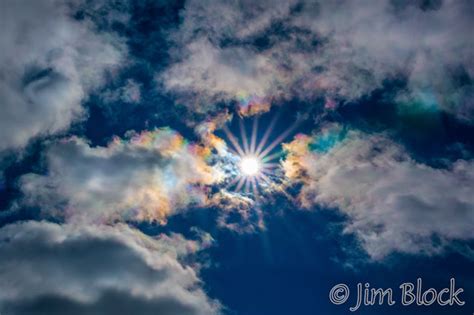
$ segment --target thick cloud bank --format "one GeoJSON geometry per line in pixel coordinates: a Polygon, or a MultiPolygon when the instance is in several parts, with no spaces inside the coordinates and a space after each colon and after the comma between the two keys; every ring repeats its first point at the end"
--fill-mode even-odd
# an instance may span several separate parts
{"type": "Polygon", "coordinates": [[[200,314],[204,315],[217,314],[219,310],[219,304],[209,299],[199,285],[200,281],[194,269],[181,263],[181,259],[199,250],[202,246],[206,245],[206,241],[189,241],[177,234],[170,236],[162,235],[156,238],[152,238],[124,225],[108,226],[92,226],[58,225],[53,223],[29,221],[5,226],[0,231],[0,311],[5,314],[113,314],[122,313],[147,314],[200,314]]]}

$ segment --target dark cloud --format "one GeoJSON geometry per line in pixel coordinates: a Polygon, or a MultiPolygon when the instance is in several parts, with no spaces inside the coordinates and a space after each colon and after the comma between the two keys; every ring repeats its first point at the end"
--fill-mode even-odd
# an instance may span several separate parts
{"type": "Polygon", "coordinates": [[[200,314],[199,311],[192,307],[184,304],[174,297],[170,297],[151,299],[133,296],[127,293],[112,291],[105,291],[100,298],[92,303],[83,303],[67,298],[59,296],[43,296],[32,301],[23,301],[17,304],[13,303],[7,305],[5,308],[8,314],[36,315],[61,314],[67,313],[72,315],[95,314],[132,314],[150,315],[154,314],[173,315],[179,314],[188,315],[200,314]]]}
{"type": "Polygon", "coordinates": [[[162,235],[156,238],[152,238],[124,225],[108,226],[90,226],[60,225],[52,223],[30,221],[6,226],[0,229],[0,251],[2,258],[0,265],[0,310],[9,314],[114,314],[128,311],[138,314],[158,313],[163,314],[217,314],[220,308],[218,303],[208,298],[199,285],[200,281],[194,269],[181,263],[181,259],[196,252],[207,243],[199,241],[189,241],[176,234],[170,236],[162,235]]]}

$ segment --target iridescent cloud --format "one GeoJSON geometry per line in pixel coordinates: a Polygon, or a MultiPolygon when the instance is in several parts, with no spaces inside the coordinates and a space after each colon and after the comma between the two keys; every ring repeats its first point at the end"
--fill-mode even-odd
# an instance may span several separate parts
{"type": "Polygon", "coordinates": [[[65,217],[69,221],[83,220],[87,221],[142,220],[166,222],[167,217],[186,207],[205,205],[207,198],[207,187],[217,181],[217,173],[205,162],[212,150],[202,145],[189,143],[180,135],[173,130],[165,128],[150,132],[132,133],[125,139],[115,138],[107,147],[91,147],[85,140],[78,138],[71,138],[51,145],[45,156],[48,171],[47,175],[29,174],[21,178],[21,187],[24,194],[24,204],[41,207],[50,213],[54,212],[65,217]]]}
{"type": "Polygon", "coordinates": [[[433,254],[441,252],[455,240],[472,240],[474,224],[474,198],[472,192],[474,188],[474,162],[470,160],[459,160],[444,168],[435,168],[412,159],[404,148],[383,135],[369,135],[355,131],[340,132],[341,128],[334,127],[312,136],[300,135],[284,146],[289,154],[282,164],[290,183],[301,183],[302,187],[298,197],[298,204],[311,210],[315,205],[338,209],[347,217],[344,233],[355,234],[362,246],[373,259],[382,259],[392,252],[433,254]]]}

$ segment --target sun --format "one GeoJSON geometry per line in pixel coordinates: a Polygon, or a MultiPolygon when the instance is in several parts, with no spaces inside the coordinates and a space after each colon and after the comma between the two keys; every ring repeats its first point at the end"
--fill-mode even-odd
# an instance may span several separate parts
{"type": "Polygon", "coordinates": [[[235,175],[230,181],[226,183],[225,189],[229,189],[233,187],[234,191],[239,192],[243,191],[248,195],[252,194],[255,199],[259,199],[264,191],[273,184],[273,180],[278,173],[278,169],[281,165],[278,161],[284,153],[282,149],[274,150],[277,146],[297,128],[300,122],[300,119],[295,120],[290,126],[270,142],[271,134],[277,121],[279,115],[275,115],[264,132],[261,138],[258,135],[258,116],[254,117],[252,128],[251,136],[248,138],[243,119],[239,119],[240,131],[240,139],[235,136],[225,124],[222,128],[233,147],[228,148],[229,152],[234,158],[232,164],[236,166],[235,175]]]}
{"type": "Polygon", "coordinates": [[[255,176],[259,174],[261,166],[260,165],[261,163],[257,157],[253,156],[243,156],[240,162],[240,170],[243,175],[246,176],[250,177],[251,176],[255,176]]]}

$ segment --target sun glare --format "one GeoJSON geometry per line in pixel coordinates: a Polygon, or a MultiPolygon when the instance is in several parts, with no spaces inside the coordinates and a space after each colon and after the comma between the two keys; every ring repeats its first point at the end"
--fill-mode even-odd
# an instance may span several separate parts
{"type": "Polygon", "coordinates": [[[243,156],[241,160],[240,165],[240,169],[242,173],[246,176],[257,176],[260,170],[260,162],[257,157],[251,156],[243,156]]]}
{"type": "Polygon", "coordinates": [[[254,118],[251,135],[249,138],[247,135],[243,121],[239,120],[240,126],[240,140],[224,125],[223,129],[233,147],[229,149],[235,156],[239,157],[238,171],[235,178],[226,185],[226,189],[233,186],[235,191],[239,192],[243,190],[247,193],[252,193],[255,198],[259,198],[261,188],[270,185],[276,169],[280,166],[277,160],[281,157],[282,150],[272,153],[273,149],[277,146],[297,127],[299,120],[296,121],[270,143],[268,141],[278,118],[277,114],[272,120],[264,132],[262,137],[258,140],[258,117],[254,118]]]}

